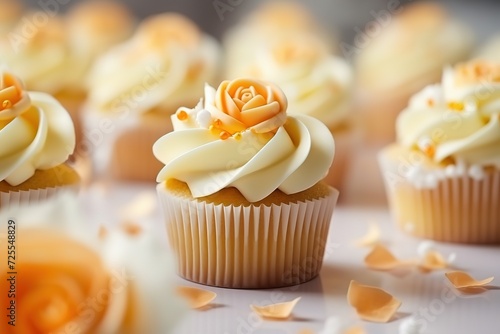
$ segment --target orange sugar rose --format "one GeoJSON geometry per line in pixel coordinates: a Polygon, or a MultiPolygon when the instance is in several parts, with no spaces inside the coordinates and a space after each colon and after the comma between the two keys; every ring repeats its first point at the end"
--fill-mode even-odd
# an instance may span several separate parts
{"type": "Polygon", "coordinates": [[[9,109],[21,100],[22,96],[22,86],[20,82],[17,78],[12,75],[8,73],[3,73],[0,83],[0,112],[9,109]]]}
{"type": "MultiPolygon", "coordinates": [[[[109,308],[109,301],[111,284],[111,279],[98,254],[87,246],[60,234],[37,230],[26,230],[21,232],[16,242],[16,249],[20,250],[16,259],[15,298],[9,299],[2,298],[0,305],[4,311],[12,299],[16,301],[16,327],[9,327],[10,333],[66,333],[78,329],[78,333],[92,333],[98,328],[109,308]],[[94,305],[89,304],[89,300],[93,301],[94,305]]],[[[2,279],[0,286],[4,292],[8,290],[9,281],[2,279]]],[[[2,321],[0,325],[0,332],[4,332],[7,321],[2,321]]],[[[2,263],[7,263],[7,259],[3,259],[2,263]]]]}
{"type": "Polygon", "coordinates": [[[257,132],[267,132],[276,130],[279,126],[283,125],[286,119],[287,100],[282,90],[276,86],[272,84],[251,79],[238,79],[231,81],[226,81],[222,82],[217,90],[215,98],[215,115],[211,115],[216,118],[215,127],[232,135],[250,128],[257,132]]]}

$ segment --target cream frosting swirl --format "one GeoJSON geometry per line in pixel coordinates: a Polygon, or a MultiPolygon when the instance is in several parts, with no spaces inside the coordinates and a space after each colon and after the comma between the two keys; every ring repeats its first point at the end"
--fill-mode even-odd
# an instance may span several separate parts
{"type": "Polygon", "coordinates": [[[310,34],[296,34],[274,42],[258,51],[254,61],[249,63],[247,74],[257,78],[273,82],[282,88],[288,100],[288,113],[292,115],[299,114],[306,114],[317,118],[331,127],[337,126],[345,120],[348,116],[351,99],[353,82],[352,71],[348,63],[341,58],[330,55],[326,46],[321,40],[310,34]]]}
{"type": "Polygon", "coordinates": [[[65,162],[73,152],[75,145],[75,133],[72,121],[66,110],[52,97],[44,93],[30,92],[25,91],[19,79],[7,72],[2,72],[0,76],[0,142],[9,144],[0,146],[0,181],[5,181],[13,186],[21,184],[33,175],[37,169],[42,170],[49,169],[65,162]]]}
{"type": "Polygon", "coordinates": [[[278,189],[287,194],[292,194],[308,189],[323,178],[332,164],[335,147],[331,133],[325,125],[315,118],[304,115],[286,116],[286,99],[282,91],[272,84],[250,79],[237,79],[231,82],[225,81],[216,90],[208,85],[205,88],[205,98],[193,109],[180,108],[172,117],[174,131],[165,135],[154,144],[153,151],[158,160],[165,164],[157,178],[158,183],[172,178],[186,182],[195,198],[209,195],[227,187],[236,187],[249,202],[259,201],[278,189]]]}
{"type": "Polygon", "coordinates": [[[215,39],[199,31],[198,27],[188,19],[178,14],[166,13],[148,18],[139,26],[137,31],[131,39],[113,48],[95,62],[88,81],[89,92],[88,107],[101,112],[114,112],[120,109],[123,105],[134,104],[132,111],[139,114],[155,108],[171,109],[175,110],[184,103],[196,102],[203,90],[204,82],[211,82],[216,79],[220,49],[215,39]]]}
{"type": "Polygon", "coordinates": [[[411,99],[408,108],[401,113],[397,121],[397,132],[399,141],[404,147],[416,148],[422,151],[436,163],[441,163],[447,159],[452,159],[455,163],[464,162],[470,165],[493,166],[500,167],[500,64],[490,63],[479,60],[472,61],[444,69],[442,84],[427,87],[411,99]]]}
{"type": "Polygon", "coordinates": [[[15,28],[1,44],[0,62],[4,63],[21,77],[29,90],[44,92],[52,95],[68,89],[73,85],[77,85],[81,78],[81,64],[73,60],[73,52],[68,40],[65,27],[64,21],[60,16],[55,16],[48,19],[46,24],[35,27],[32,34],[26,35],[26,21],[34,17],[48,15],[43,12],[32,12],[26,14],[26,20],[21,20],[15,28]]]}
{"type": "Polygon", "coordinates": [[[441,5],[432,3],[417,3],[404,6],[401,13],[393,17],[384,24],[378,23],[381,27],[374,33],[367,32],[361,45],[355,45],[359,50],[356,60],[356,65],[359,76],[359,80],[363,87],[372,91],[384,91],[395,89],[419,90],[435,78],[445,65],[454,63],[466,58],[472,47],[473,36],[470,30],[461,22],[450,17],[441,5]]]}

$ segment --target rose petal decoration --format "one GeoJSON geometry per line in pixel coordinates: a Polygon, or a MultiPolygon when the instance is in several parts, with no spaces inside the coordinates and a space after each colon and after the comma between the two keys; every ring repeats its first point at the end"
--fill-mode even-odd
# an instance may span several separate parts
{"type": "Polygon", "coordinates": [[[383,323],[388,322],[393,316],[402,303],[387,292],[379,288],[360,284],[353,280],[350,283],[347,294],[348,303],[355,308],[358,315],[361,319],[374,322],[383,323]]]}
{"type": "Polygon", "coordinates": [[[293,300],[285,302],[267,305],[266,306],[250,305],[250,308],[261,317],[273,319],[282,320],[289,318],[295,306],[302,297],[298,297],[293,300]]]}
{"type": "Polygon", "coordinates": [[[259,133],[274,131],[286,122],[286,118],[287,100],[282,90],[273,84],[250,79],[237,79],[232,81],[223,81],[217,89],[214,103],[216,107],[211,110],[212,116],[216,119],[214,127],[226,132],[231,135],[245,130],[250,128],[259,133]]]}
{"type": "Polygon", "coordinates": [[[438,251],[432,250],[426,253],[423,258],[419,264],[419,269],[423,272],[429,272],[434,270],[438,270],[447,268],[449,265],[445,258],[438,251]]]}
{"type": "Polygon", "coordinates": [[[176,290],[179,295],[187,300],[191,308],[195,309],[199,309],[203,308],[208,305],[216,298],[217,294],[211,291],[193,287],[183,286],[179,286],[176,290]]]}
{"type": "Polygon", "coordinates": [[[471,288],[482,287],[492,282],[495,277],[489,277],[485,279],[481,280],[477,280],[475,279],[465,272],[459,271],[454,271],[452,272],[445,273],[445,275],[455,288],[460,289],[467,288],[471,288]]]}
{"type": "Polygon", "coordinates": [[[367,233],[364,236],[354,242],[359,247],[367,247],[372,246],[378,243],[380,239],[381,234],[379,226],[375,223],[373,222],[369,225],[367,233]]]}
{"type": "Polygon", "coordinates": [[[396,268],[402,266],[408,265],[413,263],[413,261],[403,261],[396,258],[385,246],[379,244],[375,245],[371,252],[365,257],[364,261],[367,267],[371,269],[378,270],[391,270],[396,268]]]}

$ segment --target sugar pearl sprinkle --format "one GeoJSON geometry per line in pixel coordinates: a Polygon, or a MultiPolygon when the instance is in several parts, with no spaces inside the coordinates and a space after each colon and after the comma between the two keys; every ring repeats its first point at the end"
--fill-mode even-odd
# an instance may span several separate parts
{"type": "Polygon", "coordinates": [[[12,107],[12,102],[9,100],[4,100],[2,104],[2,106],[4,109],[8,109],[12,107]]]}
{"type": "Polygon", "coordinates": [[[401,334],[419,334],[423,332],[421,326],[415,317],[411,316],[403,320],[402,321],[399,327],[399,329],[398,333],[401,334]]]}

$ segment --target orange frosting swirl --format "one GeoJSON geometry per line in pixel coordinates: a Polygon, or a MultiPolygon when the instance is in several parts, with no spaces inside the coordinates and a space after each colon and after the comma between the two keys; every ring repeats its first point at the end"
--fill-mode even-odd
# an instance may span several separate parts
{"type": "Polygon", "coordinates": [[[245,130],[252,127],[256,132],[269,132],[275,130],[285,123],[286,119],[287,100],[282,90],[272,84],[250,79],[237,79],[232,81],[225,81],[221,83],[216,92],[215,101],[214,117],[216,117],[215,127],[227,132],[231,135],[245,130]]]}
{"type": "MultiPolygon", "coordinates": [[[[68,328],[78,328],[79,333],[86,333],[95,332],[107,311],[109,298],[102,298],[96,301],[95,297],[110,290],[110,277],[98,253],[85,245],[60,234],[37,229],[24,230],[21,237],[17,239],[17,249],[22,250],[16,260],[16,269],[18,273],[16,283],[16,306],[17,314],[16,325],[14,333],[54,333],[68,330],[68,328]],[[90,305],[82,309],[82,305],[87,305],[90,298],[99,304],[95,308],[90,305]]],[[[2,298],[1,306],[4,311],[8,307],[9,299],[2,298]]],[[[3,279],[1,285],[11,283],[3,279]]],[[[7,321],[2,321],[0,328],[5,325],[7,321]]],[[[3,291],[10,290],[3,286],[3,291]]]]}

